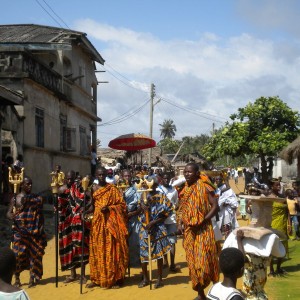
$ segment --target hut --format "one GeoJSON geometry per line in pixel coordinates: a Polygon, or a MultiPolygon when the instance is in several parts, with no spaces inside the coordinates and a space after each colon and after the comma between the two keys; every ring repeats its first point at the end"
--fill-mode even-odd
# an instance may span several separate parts
{"type": "Polygon", "coordinates": [[[287,146],[279,153],[279,157],[283,159],[284,161],[290,165],[292,164],[294,160],[297,160],[297,177],[299,180],[300,176],[300,137],[299,135],[296,139],[287,146]]]}

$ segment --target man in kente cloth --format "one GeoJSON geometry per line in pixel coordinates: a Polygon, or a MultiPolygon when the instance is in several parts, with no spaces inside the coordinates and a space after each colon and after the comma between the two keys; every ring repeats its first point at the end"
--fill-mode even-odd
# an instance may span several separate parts
{"type": "Polygon", "coordinates": [[[91,282],[85,286],[91,288],[98,286],[105,288],[117,288],[121,286],[123,282],[128,264],[128,245],[127,240],[128,234],[127,227],[126,204],[120,191],[115,185],[107,183],[105,179],[107,175],[107,170],[103,167],[96,170],[96,176],[98,183],[93,186],[92,193],[92,198],[93,204],[91,207],[94,211],[90,235],[90,256],[89,260],[90,266],[90,276],[91,282]]]}
{"type": "MultiPolygon", "coordinates": [[[[60,187],[58,191],[58,200],[59,222],[58,230],[59,234],[59,252],[62,272],[70,269],[71,273],[69,277],[68,275],[63,283],[67,283],[75,281],[79,279],[75,270],[81,266],[82,250],[82,239],[84,235],[83,262],[84,266],[88,263],[89,253],[89,234],[90,222],[85,222],[85,231],[83,236],[82,227],[83,218],[82,218],[84,203],[84,193],[81,184],[80,177],[75,181],[76,176],[74,171],[67,171],[66,184],[60,187]]],[[[85,271],[84,267],[82,277],[83,282],[86,282],[85,271]]]]}
{"type": "Polygon", "coordinates": [[[29,288],[37,284],[42,277],[43,273],[43,268],[42,259],[45,252],[44,250],[47,244],[46,237],[44,230],[44,218],[42,210],[43,204],[43,200],[40,196],[31,193],[32,187],[32,180],[27,176],[25,176],[21,185],[21,191],[17,196],[12,198],[10,204],[7,214],[7,217],[13,221],[12,231],[13,235],[12,247],[16,257],[17,262],[15,276],[15,286],[19,287],[22,285],[20,281],[20,273],[25,270],[30,270],[30,277],[28,286],[29,288]]]}
{"type": "Polygon", "coordinates": [[[184,170],[184,174],[186,181],[179,204],[179,227],[183,232],[184,237],[183,242],[183,246],[186,252],[186,256],[193,289],[198,292],[198,296],[194,299],[201,300],[206,299],[204,289],[209,285],[211,281],[214,283],[218,282],[219,276],[218,258],[211,218],[215,215],[218,209],[214,196],[215,187],[212,185],[207,176],[200,174],[198,165],[194,163],[188,163],[184,170]]]}

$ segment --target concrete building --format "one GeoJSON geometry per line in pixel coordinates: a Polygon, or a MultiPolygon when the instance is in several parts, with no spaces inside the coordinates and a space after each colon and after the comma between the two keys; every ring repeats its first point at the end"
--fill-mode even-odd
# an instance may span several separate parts
{"type": "Polygon", "coordinates": [[[18,99],[18,103],[9,102],[10,106],[2,106],[5,96],[0,98],[2,124],[1,133],[2,148],[3,156],[10,154],[15,160],[18,154],[22,154],[24,158],[25,171],[33,180],[33,192],[48,192],[51,179],[49,173],[54,169],[56,164],[60,164],[65,172],[71,169],[83,175],[90,173],[90,147],[96,145],[96,125],[101,120],[97,115],[97,91],[96,62],[103,65],[105,61],[88,39],[84,33],[67,29],[28,24],[26,25],[0,25],[0,91],[18,99]]]}

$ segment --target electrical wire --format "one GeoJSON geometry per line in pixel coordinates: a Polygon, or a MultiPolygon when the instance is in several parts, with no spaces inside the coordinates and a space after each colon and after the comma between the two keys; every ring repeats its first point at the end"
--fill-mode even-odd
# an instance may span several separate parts
{"type": "Polygon", "coordinates": [[[45,0],[42,1],[47,5],[47,6],[55,15],[58,19],[59,17],[59,20],[63,22],[63,24],[65,24],[67,28],[71,30],[70,28],[62,18],[57,14],[56,13],[51,7],[45,0]]]}
{"type": "Polygon", "coordinates": [[[203,118],[220,123],[225,123],[225,122],[217,120],[216,118],[221,118],[225,120],[227,120],[223,117],[216,116],[206,113],[196,110],[194,110],[190,108],[181,106],[172,102],[169,100],[162,98],[161,99],[161,100],[173,106],[177,107],[177,108],[188,112],[202,117],[203,118]],[[214,119],[209,117],[210,116],[214,117],[214,119]]]}
{"type": "Polygon", "coordinates": [[[36,3],[48,14],[55,23],[59,25],[60,28],[63,28],[63,26],[49,13],[39,1],[40,0],[35,0],[36,3]]]}
{"type": "Polygon", "coordinates": [[[106,126],[118,124],[125,121],[134,116],[138,113],[144,108],[146,104],[150,102],[150,100],[148,100],[143,103],[143,104],[133,111],[129,113],[128,113],[130,110],[111,120],[101,124],[96,125],[98,126],[106,126]]]}

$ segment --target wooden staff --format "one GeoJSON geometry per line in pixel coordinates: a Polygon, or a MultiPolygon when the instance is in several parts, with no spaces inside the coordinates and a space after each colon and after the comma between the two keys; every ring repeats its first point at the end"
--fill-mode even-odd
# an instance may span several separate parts
{"type": "Polygon", "coordinates": [[[84,267],[84,249],[85,231],[85,220],[84,216],[86,209],[86,192],[89,185],[89,179],[88,177],[84,177],[82,180],[82,187],[84,191],[83,207],[82,220],[82,242],[81,249],[82,247],[81,260],[81,269],[80,288],[80,294],[82,294],[83,278],[85,265],[84,267]]]}
{"type": "Polygon", "coordinates": [[[55,221],[54,219],[55,233],[55,283],[56,289],[58,286],[58,258],[59,254],[58,235],[58,218],[59,220],[58,211],[58,190],[59,186],[58,181],[58,177],[56,172],[49,173],[51,174],[49,175],[52,176],[52,180],[50,186],[51,186],[54,202],[54,213],[55,221]]]}
{"type": "MultiPolygon", "coordinates": [[[[147,196],[148,192],[152,191],[153,179],[150,183],[146,180],[141,180],[140,183],[136,183],[137,189],[138,187],[137,192],[142,192],[143,197],[143,201],[146,206],[147,204],[147,196]]],[[[149,230],[148,232],[148,251],[149,271],[149,275],[150,291],[152,288],[152,262],[151,243],[151,235],[149,230]]],[[[150,219],[149,210],[147,209],[148,210],[143,213],[145,213],[146,225],[148,225],[150,221],[150,219]]]]}

